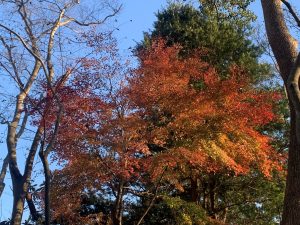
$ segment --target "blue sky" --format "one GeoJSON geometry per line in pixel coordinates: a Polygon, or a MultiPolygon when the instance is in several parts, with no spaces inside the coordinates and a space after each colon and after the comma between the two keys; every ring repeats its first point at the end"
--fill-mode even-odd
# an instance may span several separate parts
{"type": "Polygon", "coordinates": [[[119,31],[117,32],[119,39],[119,43],[121,47],[128,47],[134,45],[134,41],[140,41],[143,36],[143,31],[147,31],[152,28],[153,23],[155,20],[155,13],[160,9],[167,4],[165,0],[154,0],[150,1],[132,0],[128,0],[123,2],[123,8],[118,18],[119,26],[118,25],[119,31]]]}
{"type": "MultiPolygon", "coordinates": [[[[143,31],[147,31],[152,28],[153,23],[155,20],[155,13],[163,7],[167,5],[168,0],[150,0],[146,1],[138,0],[128,0],[126,1],[122,0],[123,8],[119,16],[118,21],[118,27],[119,31],[116,33],[119,41],[120,49],[123,50],[134,46],[136,41],[140,41],[143,36],[143,31]]],[[[263,19],[261,5],[259,0],[255,0],[251,5],[251,10],[253,10],[258,17],[257,24],[261,25],[262,29],[264,29],[263,23],[263,19]]],[[[295,8],[300,10],[300,2],[297,0],[290,0],[290,2],[295,8]]]]}

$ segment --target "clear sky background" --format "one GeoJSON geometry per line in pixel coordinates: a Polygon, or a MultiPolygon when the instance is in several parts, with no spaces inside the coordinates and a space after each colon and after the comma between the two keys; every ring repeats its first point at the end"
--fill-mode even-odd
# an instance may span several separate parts
{"type": "MultiPolygon", "coordinates": [[[[121,55],[130,55],[130,47],[134,47],[136,43],[142,40],[144,31],[148,31],[152,29],[152,26],[155,20],[155,13],[162,8],[167,5],[167,0],[119,0],[123,4],[123,8],[117,18],[116,17],[117,21],[112,23],[112,25],[119,29],[115,31],[115,35],[118,41],[121,55]]],[[[0,222],[10,217],[11,212],[12,198],[11,184],[8,182],[0,202],[0,222]]],[[[257,23],[261,25],[263,31],[263,21],[261,8],[260,1],[256,0],[251,6],[251,8],[255,13],[258,17],[257,23]]],[[[290,2],[295,5],[296,9],[300,9],[300,2],[297,0],[291,0],[290,2]]],[[[6,151],[5,146],[3,144],[4,151],[6,151]]],[[[7,177],[9,178],[9,173],[7,177]]]]}
{"type": "MultiPolygon", "coordinates": [[[[156,18],[155,13],[162,8],[167,5],[168,0],[122,0],[123,8],[118,18],[118,27],[119,31],[115,32],[118,39],[120,48],[121,50],[125,50],[130,47],[133,47],[137,41],[140,41],[143,37],[143,32],[146,31],[151,30],[154,22],[156,18]]],[[[261,5],[259,0],[255,0],[251,5],[251,8],[258,17],[256,24],[261,26],[262,30],[264,30],[263,19],[261,5]]],[[[296,9],[300,10],[300,0],[288,0],[296,9]]],[[[196,0],[193,2],[197,2],[196,0]]]]}
{"type": "MultiPolygon", "coordinates": [[[[115,33],[118,39],[119,45],[121,51],[126,51],[129,47],[134,47],[136,42],[142,40],[144,31],[148,31],[152,29],[155,18],[156,20],[155,13],[157,12],[167,5],[168,0],[122,0],[123,8],[120,13],[118,17],[118,22],[115,24],[118,29],[115,33]]],[[[256,0],[251,6],[251,8],[255,13],[258,17],[258,23],[262,24],[263,21],[261,8],[260,1],[256,0]]]]}
{"type": "Polygon", "coordinates": [[[118,27],[119,31],[115,32],[118,38],[120,49],[125,49],[129,47],[133,47],[136,41],[140,41],[143,37],[143,31],[147,31],[152,28],[152,26],[156,18],[154,14],[168,4],[166,0],[122,0],[123,8],[120,13],[118,17],[118,27]]]}

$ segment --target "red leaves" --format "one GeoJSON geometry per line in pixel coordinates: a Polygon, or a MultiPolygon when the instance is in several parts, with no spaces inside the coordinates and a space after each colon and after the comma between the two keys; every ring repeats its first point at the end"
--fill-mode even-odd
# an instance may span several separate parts
{"type": "Polygon", "coordinates": [[[104,186],[114,189],[115,183],[119,181],[130,183],[156,180],[164,174],[163,179],[182,191],[181,178],[189,176],[191,170],[206,172],[223,172],[227,174],[246,174],[252,169],[258,169],[266,176],[270,176],[273,170],[281,170],[280,157],[269,145],[269,138],[257,131],[258,127],[262,126],[276,119],[272,110],[274,101],[278,100],[278,94],[256,89],[251,84],[244,73],[234,66],[227,78],[220,78],[213,67],[201,61],[197,55],[187,58],[182,58],[178,55],[180,46],[166,47],[163,41],[159,40],[148,50],[140,54],[140,63],[139,68],[133,71],[130,78],[125,81],[113,80],[113,76],[103,76],[101,82],[94,78],[100,76],[97,72],[93,73],[98,66],[96,60],[85,60],[83,72],[77,75],[69,87],[63,88],[60,95],[65,108],[64,116],[61,123],[57,142],[55,148],[58,159],[68,162],[67,166],[59,173],[66,173],[70,178],[70,185],[75,185],[78,190],[96,186],[100,189],[104,186]],[[84,182],[76,183],[79,176],[84,182]],[[89,77],[89,67],[91,67],[91,73],[89,77]],[[116,89],[117,84],[120,88],[116,89]]]}
{"type": "MultiPolygon", "coordinates": [[[[140,66],[133,73],[129,80],[121,85],[121,89],[116,91],[110,95],[94,95],[88,92],[85,85],[83,90],[76,88],[65,97],[66,111],[57,144],[57,156],[69,160],[78,155],[93,152],[99,155],[112,166],[110,170],[112,175],[130,180],[150,168],[153,179],[158,176],[163,167],[168,166],[175,174],[178,168],[186,168],[191,167],[206,171],[222,171],[225,169],[240,174],[249,172],[251,168],[258,168],[268,177],[272,170],[280,168],[275,158],[269,155],[277,155],[268,144],[270,139],[258,132],[257,128],[270,122],[276,118],[272,110],[274,100],[278,99],[278,95],[270,92],[253,89],[244,72],[233,66],[228,77],[221,79],[216,73],[213,67],[201,61],[197,55],[189,58],[182,58],[178,55],[180,46],[166,47],[161,40],[153,44],[152,48],[140,55],[140,66]],[[149,144],[163,150],[158,153],[149,148],[149,144]],[[153,153],[155,157],[148,156],[153,153]]],[[[78,84],[77,77],[73,83],[78,84]]],[[[97,66],[93,60],[93,68],[97,66]]]]}
{"type": "Polygon", "coordinates": [[[232,68],[231,72],[226,79],[220,79],[213,68],[200,60],[197,56],[182,60],[178,55],[179,50],[178,46],[166,47],[163,41],[159,40],[147,51],[140,55],[140,67],[130,80],[130,97],[142,116],[148,119],[148,125],[151,129],[149,142],[158,143],[162,146],[168,146],[168,151],[160,156],[165,158],[169,154],[173,155],[180,154],[176,160],[185,159],[186,164],[206,170],[222,170],[226,168],[233,171],[237,174],[248,172],[252,166],[258,167],[267,177],[274,168],[278,168],[277,163],[270,159],[269,155],[277,154],[268,146],[269,138],[256,131],[257,127],[268,123],[276,118],[272,110],[276,96],[269,92],[254,89],[245,75],[237,68],[232,68]]]}

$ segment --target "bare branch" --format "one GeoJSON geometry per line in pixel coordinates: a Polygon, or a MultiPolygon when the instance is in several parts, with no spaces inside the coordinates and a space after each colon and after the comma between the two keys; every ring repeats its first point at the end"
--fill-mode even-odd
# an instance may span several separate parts
{"type": "Polygon", "coordinates": [[[33,49],[37,49],[36,40],[31,28],[32,26],[32,21],[28,20],[27,12],[25,6],[25,5],[27,2],[25,4],[23,0],[21,0],[18,11],[24,22],[25,26],[25,30],[29,37],[31,41],[32,45],[35,48],[33,49]]]}
{"type": "Polygon", "coordinates": [[[79,21],[74,18],[72,18],[68,17],[69,20],[65,21],[69,23],[71,21],[81,26],[87,26],[96,25],[100,25],[106,22],[109,18],[113,17],[118,13],[119,13],[122,7],[122,6],[121,4],[118,8],[114,9],[112,14],[106,16],[106,17],[99,21],[87,22],[83,22],[79,21]]]}
{"type": "Polygon", "coordinates": [[[62,116],[63,112],[63,108],[60,104],[59,109],[59,110],[55,124],[54,131],[52,135],[51,139],[47,146],[45,151],[44,152],[45,157],[47,157],[48,156],[50,152],[53,148],[54,143],[57,137],[58,132],[60,123],[62,116]]]}
{"type": "Polygon", "coordinates": [[[285,0],[281,0],[284,5],[286,6],[290,13],[292,15],[296,22],[298,27],[300,27],[300,19],[289,2],[285,0]]]}
{"type": "Polygon", "coordinates": [[[20,35],[13,30],[3,24],[0,23],[0,27],[4,28],[6,30],[11,33],[15,35],[25,48],[32,56],[35,56],[33,57],[40,61],[42,61],[38,55],[34,52],[26,42],[21,36],[22,35],[20,35]]]}
{"type": "Polygon", "coordinates": [[[9,155],[7,155],[3,161],[2,167],[0,175],[0,198],[2,195],[3,191],[5,187],[4,179],[5,179],[6,174],[9,162],[9,155]]]}
{"type": "Polygon", "coordinates": [[[15,76],[13,76],[13,79],[15,79],[19,87],[22,88],[24,86],[20,78],[19,74],[15,61],[13,57],[12,51],[12,47],[7,44],[3,37],[0,37],[0,39],[2,43],[7,51],[8,55],[8,59],[13,68],[13,69],[15,76]]]}
{"type": "Polygon", "coordinates": [[[25,110],[23,119],[21,124],[20,129],[17,134],[16,137],[17,139],[21,137],[25,130],[29,114],[27,110],[25,110]]]}
{"type": "Polygon", "coordinates": [[[47,53],[46,63],[47,61],[48,74],[44,74],[47,76],[47,80],[50,86],[53,79],[54,73],[53,65],[52,62],[51,57],[52,59],[52,52],[54,41],[55,32],[56,32],[60,25],[60,22],[63,16],[64,16],[65,10],[63,9],[60,13],[50,33],[49,37],[47,53]]]}

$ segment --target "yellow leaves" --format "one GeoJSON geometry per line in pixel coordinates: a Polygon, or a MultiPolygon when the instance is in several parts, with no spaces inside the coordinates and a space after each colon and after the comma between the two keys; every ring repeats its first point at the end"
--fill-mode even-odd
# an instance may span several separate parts
{"type": "Polygon", "coordinates": [[[252,167],[259,168],[266,176],[275,167],[266,156],[272,152],[268,144],[268,139],[255,130],[258,126],[266,124],[274,119],[272,108],[272,96],[268,93],[259,92],[254,90],[244,73],[234,66],[226,79],[220,79],[213,68],[195,57],[184,59],[178,57],[178,48],[165,46],[163,41],[159,41],[140,56],[141,66],[129,82],[130,88],[130,99],[134,102],[134,106],[141,111],[147,122],[149,128],[147,139],[148,141],[169,150],[164,154],[158,154],[155,159],[175,170],[181,170],[189,167],[202,169],[207,171],[228,170],[238,174],[247,173],[252,167]],[[176,162],[172,168],[171,160],[176,162]]]}

